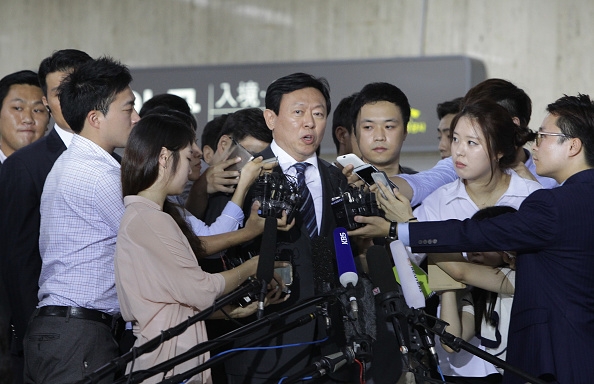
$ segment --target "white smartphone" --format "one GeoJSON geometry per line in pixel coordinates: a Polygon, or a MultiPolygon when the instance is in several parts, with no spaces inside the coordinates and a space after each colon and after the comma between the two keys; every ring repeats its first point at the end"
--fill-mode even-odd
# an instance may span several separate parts
{"type": "Polygon", "coordinates": [[[352,153],[344,155],[340,156],[339,155],[336,159],[337,162],[344,167],[345,167],[350,164],[351,164],[356,168],[360,166],[367,164],[356,155],[352,153]]]}
{"type": "MultiPolygon", "coordinates": [[[[372,178],[376,184],[381,184],[387,188],[389,189],[393,196],[395,196],[395,195],[391,186],[390,182],[385,173],[380,171],[381,172],[374,172],[371,174],[372,178]]],[[[387,198],[382,190],[380,188],[380,191],[381,195],[385,198],[387,198]]]]}

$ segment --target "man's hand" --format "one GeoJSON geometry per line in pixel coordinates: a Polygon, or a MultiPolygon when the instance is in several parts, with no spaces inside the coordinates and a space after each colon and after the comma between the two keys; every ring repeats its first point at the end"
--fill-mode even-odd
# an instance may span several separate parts
{"type": "Polygon", "coordinates": [[[360,236],[366,238],[383,237],[388,236],[390,227],[390,222],[378,216],[355,216],[354,221],[358,223],[362,223],[367,225],[352,231],[348,231],[347,234],[350,236],[360,236]]]}
{"type": "MultiPolygon", "coordinates": [[[[268,285],[269,290],[266,296],[265,305],[271,305],[278,304],[284,302],[289,298],[290,294],[283,295],[283,292],[287,291],[286,285],[278,273],[274,272],[274,276],[272,281],[268,285]]],[[[288,262],[280,261],[276,261],[274,268],[281,268],[286,266],[288,262]]]]}
{"type": "Polygon", "coordinates": [[[201,177],[205,177],[207,184],[207,193],[212,194],[218,192],[233,193],[235,189],[235,185],[238,183],[240,174],[238,171],[225,171],[225,169],[241,160],[238,156],[237,158],[227,159],[217,163],[207,169],[201,177]]]}
{"type": "Polygon", "coordinates": [[[402,223],[407,222],[414,217],[409,200],[396,189],[394,189],[394,194],[391,193],[389,188],[380,184],[376,186],[383,191],[383,195],[376,190],[376,199],[378,203],[378,207],[384,211],[387,220],[402,223]]]}
{"type": "MultiPolygon", "coordinates": [[[[263,233],[265,224],[265,218],[259,216],[258,211],[260,207],[260,202],[256,200],[252,203],[250,214],[244,226],[245,230],[249,231],[251,235],[251,239],[263,233]]],[[[295,218],[289,223],[287,223],[287,215],[285,211],[283,211],[281,219],[277,219],[277,226],[278,230],[285,232],[290,230],[295,224],[295,218]]]]}
{"type": "Polygon", "coordinates": [[[351,164],[346,165],[342,170],[343,175],[347,178],[347,180],[350,185],[354,185],[358,187],[365,185],[365,182],[358,177],[353,171],[355,167],[351,164]]]}

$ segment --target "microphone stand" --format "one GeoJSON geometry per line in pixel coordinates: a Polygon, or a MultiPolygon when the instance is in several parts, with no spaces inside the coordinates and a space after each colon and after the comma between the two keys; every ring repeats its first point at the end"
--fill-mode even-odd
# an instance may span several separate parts
{"type": "Polygon", "coordinates": [[[440,319],[432,317],[435,321],[435,325],[432,327],[428,325],[427,319],[428,315],[422,310],[413,310],[410,320],[413,324],[418,325],[422,327],[441,338],[442,342],[457,352],[463,349],[468,352],[505,370],[506,373],[511,372],[525,380],[529,383],[540,384],[547,384],[544,380],[538,379],[500,359],[451,334],[445,331],[445,329],[448,323],[440,319]]]}
{"type": "MultiPolygon", "coordinates": [[[[227,353],[218,355],[212,358],[200,365],[194,368],[177,375],[175,375],[167,379],[160,382],[162,384],[177,384],[205,370],[218,363],[228,359],[233,356],[242,351],[240,350],[236,350],[227,353]]],[[[236,348],[243,348],[256,346],[266,340],[285,333],[308,323],[317,317],[316,312],[311,312],[280,328],[253,341],[242,344],[236,348]]]]}
{"type": "Polygon", "coordinates": [[[128,352],[119,357],[112,360],[88,375],[76,384],[93,384],[99,382],[99,380],[116,371],[122,368],[129,362],[139,356],[154,350],[162,343],[185,332],[188,327],[209,317],[211,314],[229,304],[260,288],[260,282],[256,281],[250,281],[245,285],[227,295],[216,300],[213,305],[208,308],[189,318],[185,321],[169,329],[162,331],[160,335],[137,347],[133,348],[128,352]]]}
{"type": "MultiPolygon", "coordinates": [[[[129,374],[124,377],[114,382],[117,383],[138,383],[161,372],[166,372],[170,370],[174,367],[184,362],[211,350],[216,346],[225,345],[231,343],[236,339],[245,335],[248,335],[261,328],[267,325],[273,324],[293,313],[298,312],[305,308],[328,300],[331,294],[327,294],[311,298],[283,311],[272,313],[259,320],[254,321],[217,338],[199,344],[187,351],[155,366],[149,370],[137,371],[129,374]]],[[[220,360],[216,360],[215,362],[207,366],[204,370],[217,363],[220,360]]],[[[201,369],[188,377],[190,377],[202,371],[201,369]]],[[[265,338],[270,338],[274,336],[269,334],[265,338]]],[[[207,364],[210,360],[201,365],[207,364]]],[[[231,357],[234,354],[230,353],[231,357]]]]}

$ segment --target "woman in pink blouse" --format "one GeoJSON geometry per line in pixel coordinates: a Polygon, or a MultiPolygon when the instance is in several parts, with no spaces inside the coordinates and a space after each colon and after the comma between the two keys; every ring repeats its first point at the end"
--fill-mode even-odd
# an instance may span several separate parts
{"type": "MultiPolygon", "coordinates": [[[[181,193],[191,171],[190,165],[192,157],[191,146],[195,139],[195,131],[176,116],[165,114],[155,114],[144,117],[132,130],[123,158],[121,170],[124,201],[126,208],[118,234],[115,259],[116,286],[123,318],[133,323],[133,331],[136,338],[135,346],[139,346],[158,336],[162,330],[175,326],[212,305],[216,298],[234,290],[248,278],[256,273],[258,257],[254,257],[236,268],[216,274],[203,272],[197,260],[204,255],[204,249],[200,241],[193,233],[175,205],[167,200],[167,196],[181,193]]],[[[186,351],[197,344],[208,339],[203,322],[197,322],[181,335],[161,344],[156,350],[138,357],[128,369],[141,370],[150,368],[186,351]]],[[[262,170],[261,157],[244,166],[237,187],[247,189],[262,170]]],[[[165,378],[185,371],[200,364],[210,357],[206,354],[185,362],[165,374],[159,374],[147,379],[145,383],[160,382],[165,378]]],[[[192,377],[188,383],[211,383],[210,370],[192,377]]],[[[247,316],[255,311],[255,305],[244,309],[235,310],[236,317],[247,316]]],[[[259,233],[261,222],[251,223],[259,233]]],[[[271,294],[271,301],[278,300],[278,296],[271,294]]]]}

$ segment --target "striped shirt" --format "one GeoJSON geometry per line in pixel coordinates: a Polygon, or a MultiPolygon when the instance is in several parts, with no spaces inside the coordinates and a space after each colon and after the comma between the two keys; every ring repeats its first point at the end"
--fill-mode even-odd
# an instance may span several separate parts
{"type": "Polygon", "coordinates": [[[119,313],[119,305],[116,293],[114,271],[114,259],[116,239],[120,222],[124,212],[120,175],[120,164],[107,152],[93,142],[79,135],[74,135],[71,145],[56,161],[46,180],[41,199],[40,252],[42,260],[42,266],[39,284],[39,306],[56,305],[81,307],[97,310],[111,314],[119,313]]]}

